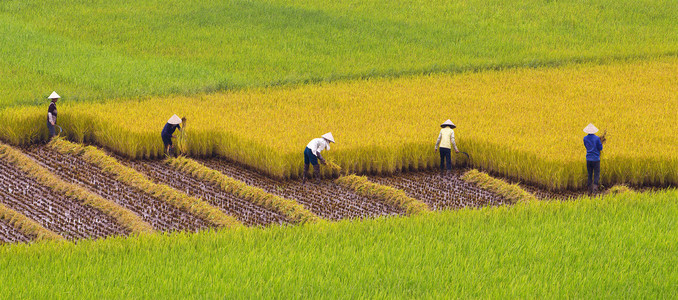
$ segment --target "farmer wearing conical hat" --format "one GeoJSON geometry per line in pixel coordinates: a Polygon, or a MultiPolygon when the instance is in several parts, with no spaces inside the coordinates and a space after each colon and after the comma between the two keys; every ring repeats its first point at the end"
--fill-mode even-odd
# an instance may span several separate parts
{"type": "Polygon", "coordinates": [[[51,100],[51,102],[48,109],[47,120],[47,125],[49,132],[49,137],[50,139],[56,136],[56,132],[55,128],[57,120],[57,109],[56,104],[60,97],[54,90],[53,93],[47,98],[51,100]]]}
{"type": "Polygon", "coordinates": [[[591,123],[582,130],[588,135],[583,138],[584,145],[587,151],[586,155],[588,178],[587,184],[590,193],[594,193],[597,192],[599,186],[600,168],[600,154],[603,149],[603,143],[605,140],[605,135],[603,135],[602,139],[595,135],[599,130],[591,123]]]}
{"type": "Polygon", "coordinates": [[[453,129],[457,127],[454,125],[450,119],[449,119],[440,125],[442,128],[440,132],[436,142],[435,149],[437,152],[440,148],[440,167],[441,171],[446,170],[444,169],[451,170],[452,166],[451,159],[451,147],[453,146],[456,153],[459,153],[455,140],[454,135],[453,129]]]}
{"type": "Polygon", "coordinates": [[[176,129],[181,130],[181,125],[182,121],[185,121],[185,118],[179,118],[175,113],[168,121],[162,130],[161,135],[164,145],[164,150],[166,155],[173,156],[173,145],[172,141],[173,135],[176,129]]]}
{"type": "Polygon", "coordinates": [[[304,169],[302,177],[302,182],[305,183],[307,174],[309,170],[309,164],[312,164],[314,167],[314,175],[317,181],[320,182],[320,167],[318,163],[319,160],[322,164],[326,164],[325,159],[321,156],[321,151],[330,149],[330,143],[334,143],[335,141],[330,131],[319,138],[315,138],[309,142],[304,151],[304,169]]]}

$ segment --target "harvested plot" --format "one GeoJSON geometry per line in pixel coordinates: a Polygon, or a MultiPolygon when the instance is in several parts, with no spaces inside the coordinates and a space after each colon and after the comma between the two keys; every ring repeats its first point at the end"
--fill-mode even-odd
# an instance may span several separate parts
{"type": "Polygon", "coordinates": [[[165,184],[171,187],[194,197],[199,198],[209,203],[218,207],[223,211],[230,215],[234,216],[244,224],[249,226],[258,225],[283,224],[288,222],[284,216],[223,191],[218,187],[211,183],[199,180],[187,174],[175,170],[162,161],[157,160],[153,161],[148,160],[140,161],[127,160],[119,158],[120,161],[127,165],[144,174],[157,183],[165,184]]]}
{"type": "Polygon", "coordinates": [[[84,186],[91,191],[132,211],[138,215],[145,221],[151,224],[155,229],[163,231],[197,231],[209,227],[209,222],[182,210],[150,195],[139,189],[125,184],[108,175],[97,166],[71,154],[61,153],[48,146],[36,146],[26,150],[27,154],[42,165],[66,181],[84,186]]]}
{"type": "Polygon", "coordinates": [[[369,180],[377,183],[394,187],[404,191],[410,196],[420,200],[429,205],[432,210],[455,209],[463,208],[467,207],[476,208],[484,206],[492,206],[508,204],[506,200],[496,194],[480,188],[474,184],[463,181],[460,177],[463,171],[461,170],[455,170],[449,173],[442,173],[438,171],[418,172],[403,173],[396,176],[370,176],[369,180]]]}
{"type": "Polygon", "coordinates": [[[304,184],[300,181],[284,181],[272,179],[254,171],[221,159],[201,159],[201,163],[247,184],[261,188],[268,192],[285,198],[294,200],[303,205],[309,210],[322,218],[330,220],[337,220],[351,218],[360,218],[404,214],[404,210],[358,194],[351,190],[336,183],[332,180],[322,180],[320,184],[313,181],[304,184]]]}
{"type": "Polygon", "coordinates": [[[46,228],[70,240],[86,238],[92,239],[115,235],[125,235],[129,232],[111,217],[91,207],[82,204],[39,184],[24,173],[8,163],[4,159],[0,159],[0,200],[5,205],[35,221],[46,228]]]}

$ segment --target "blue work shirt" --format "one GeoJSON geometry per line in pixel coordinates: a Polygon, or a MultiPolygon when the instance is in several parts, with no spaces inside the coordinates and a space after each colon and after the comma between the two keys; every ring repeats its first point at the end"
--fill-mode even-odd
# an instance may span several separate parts
{"type": "Polygon", "coordinates": [[[582,139],[587,150],[586,159],[588,161],[600,161],[600,153],[603,149],[602,143],[599,137],[594,134],[589,134],[582,139]]]}
{"type": "Polygon", "coordinates": [[[178,128],[181,130],[180,124],[175,125],[168,123],[166,123],[161,133],[161,136],[166,137],[171,137],[177,128],[178,128]]]}

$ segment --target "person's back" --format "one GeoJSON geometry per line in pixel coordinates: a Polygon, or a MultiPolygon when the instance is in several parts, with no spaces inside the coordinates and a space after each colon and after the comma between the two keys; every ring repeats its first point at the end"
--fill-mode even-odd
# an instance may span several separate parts
{"type": "Polygon", "coordinates": [[[163,136],[167,136],[171,137],[174,133],[178,126],[179,125],[169,124],[171,123],[166,123],[162,130],[161,135],[163,136]]]}
{"type": "Polygon", "coordinates": [[[454,133],[452,128],[451,128],[447,126],[445,127],[440,129],[440,135],[441,139],[439,145],[440,148],[444,148],[451,149],[452,147],[452,138],[454,133]]]}
{"type": "Polygon", "coordinates": [[[586,156],[586,161],[600,161],[600,153],[603,148],[602,143],[600,139],[597,135],[593,134],[588,134],[583,140],[585,147],[587,151],[586,156]]]}
{"type": "Polygon", "coordinates": [[[587,151],[586,156],[586,164],[588,176],[587,184],[591,193],[596,193],[599,185],[600,169],[600,155],[603,148],[601,139],[595,134],[599,131],[593,124],[589,124],[583,131],[588,134],[582,140],[587,151]]]}

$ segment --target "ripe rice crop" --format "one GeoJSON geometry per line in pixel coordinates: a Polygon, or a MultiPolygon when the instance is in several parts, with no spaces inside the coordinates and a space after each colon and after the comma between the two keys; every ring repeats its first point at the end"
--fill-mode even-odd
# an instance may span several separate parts
{"type": "MultiPolygon", "coordinates": [[[[374,79],[279,89],[262,89],[186,97],[158,98],[145,101],[131,101],[113,104],[64,104],[60,106],[60,123],[69,139],[96,143],[131,158],[163,156],[159,133],[166,120],[174,113],[185,115],[191,120],[186,132],[187,154],[193,156],[222,156],[253,167],[277,178],[299,178],[302,170],[302,152],[307,141],[331,130],[338,142],[324,155],[341,166],[344,173],[388,174],[400,171],[437,168],[439,158],[433,147],[441,122],[450,117],[458,127],[455,131],[459,148],[471,155],[471,166],[553,189],[582,188],[585,184],[585,155],[582,130],[590,121],[609,133],[602,161],[602,184],[663,185],[678,184],[678,131],[674,125],[678,102],[678,57],[659,60],[605,65],[588,64],[547,69],[514,69],[452,75],[435,75],[393,79],[374,79]]],[[[0,112],[4,128],[0,133],[1,138],[16,144],[44,140],[46,135],[44,108],[16,108],[0,112]]],[[[327,176],[336,173],[330,168],[321,168],[327,176]]],[[[453,159],[456,164],[465,163],[458,154],[453,159]]]]}
{"type": "Polygon", "coordinates": [[[578,62],[675,54],[678,50],[678,10],[673,1],[604,0],[590,1],[559,0],[495,1],[462,0],[458,1],[402,1],[376,0],[360,2],[350,1],[199,1],[171,0],[107,1],[103,0],[83,1],[58,0],[50,1],[0,0],[0,107],[16,104],[38,104],[53,90],[59,91],[69,101],[87,101],[123,97],[146,97],[150,95],[189,94],[236,88],[327,81],[345,78],[358,78],[449,71],[477,70],[515,66],[539,66],[578,62]]]}

